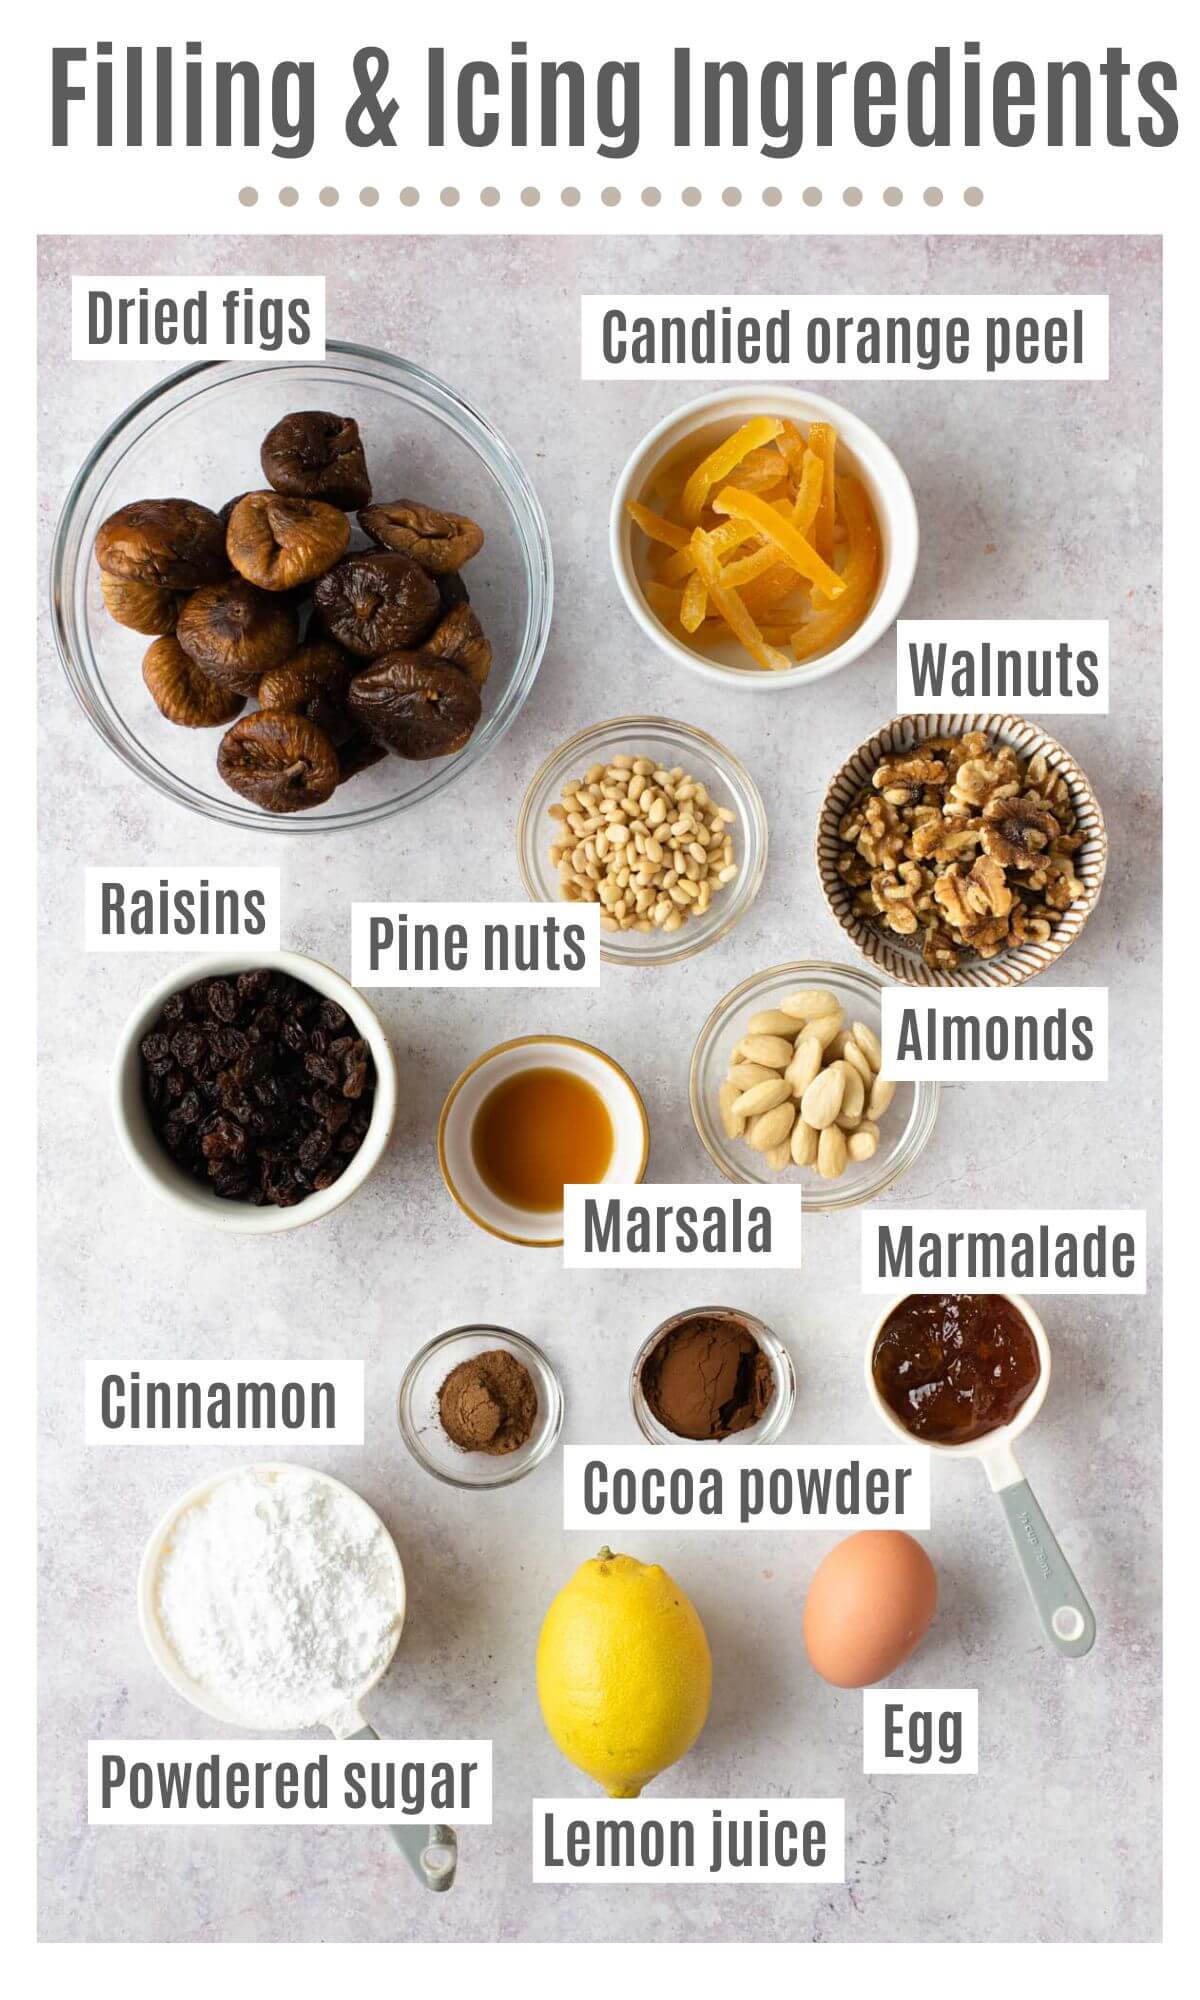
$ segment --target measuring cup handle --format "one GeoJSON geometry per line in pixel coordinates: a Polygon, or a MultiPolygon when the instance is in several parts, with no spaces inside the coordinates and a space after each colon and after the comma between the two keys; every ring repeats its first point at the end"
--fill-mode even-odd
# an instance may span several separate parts
{"type": "MultiPolygon", "coordinates": [[[[448,1891],[455,1880],[457,1864],[457,1838],[453,1829],[443,1824],[419,1825],[393,1824],[388,1829],[395,1843],[425,1888],[436,1893],[448,1891]]],[[[381,1740],[377,1731],[367,1723],[347,1736],[344,1740],[381,1740]]]]}
{"type": "Polygon", "coordinates": [[[1090,1651],[1096,1636],[1095,1617],[1026,1479],[1019,1478],[996,1493],[1005,1515],[1026,1582],[1047,1637],[1061,1654],[1077,1659],[1090,1651]]]}

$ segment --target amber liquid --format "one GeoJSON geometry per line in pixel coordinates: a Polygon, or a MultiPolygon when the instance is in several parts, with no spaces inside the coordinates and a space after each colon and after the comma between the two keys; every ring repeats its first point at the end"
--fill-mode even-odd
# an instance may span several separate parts
{"type": "Polygon", "coordinates": [[[1041,1367],[1037,1344],[1025,1318],[1006,1300],[995,1295],[913,1295],[901,1301],[888,1318],[877,1339],[872,1360],[873,1379],[886,1405],[911,1434],[928,1442],[949,1445],[970,1443],[1010,1423],[1038,1383],[1041,1367]]]}
{"type": "Polygon", "coordinates": [[[604,1101],[592,1085],[577,1075],[551,1066],[521,1070],[493,1088],[478,1110],[470,1135],[474,1162],[488,1189],[508,1206],[539,1213],[561,1210],[566,1183],[597,1183],[603,1179],[613,1158],[614,1140],[612,1121],[604,1101]]]}

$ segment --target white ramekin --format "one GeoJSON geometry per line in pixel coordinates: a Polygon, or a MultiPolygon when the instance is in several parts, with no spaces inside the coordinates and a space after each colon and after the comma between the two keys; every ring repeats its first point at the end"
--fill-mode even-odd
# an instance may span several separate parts
{"type": "Polygon", "coordinates": [[[437,1141],[439,1163],[449,1194],[474,1224],[507,1243],[532,1248],[562,1247],[564,1226],[563,1211],[528,1211],[506,1203],[485,1183],[473,1158],[471,1135],[476,1117],[492,1089],[525,1069],[550,1067],[563,1069],[591,1084],[605,1103],[613,1124],[614,1150],[603,1180],[617,1184],[641,1183],[649,1158],[649,1128],[643,1100],[628,1074],[605,1052],[573,1038],[547,1034],[520,1037],[492,1048],[465,1069],[448,1093],[440,1116],[437,1141]]]}
{"type": "Polygon", "coordinates": [[[190,1220],[239,1234],[268,1234],[293,1229],[316,1220],[342,1205],[361,1187],[385,1153],[394,1126],[397,1098],[396,1066],[380,1021],[356,989],[325,964],[294,952],[243,952],[212,955],[185,963],[162,978],[143,996],[124,1025],[117,1047],[111,1079],[111,1105],[118,1138],[126,1157],[147,1186],[161,1199],[190,1220]],[[142,1091],[140,1045],[169,995],[199,980],[260,968],[286,973],[342,1006],[370,1048],[377,1073],[371,1122],[363,1142],[344,1172],[329,1188],[314,1192],[292,1207],[280,1208],[222,1199],[175,1165],[151,1127],[142,1091]]]}
{"type": "Polygon", "coordinates": [[[904,606],[915,572],[919,543],[917,510],[911,487],[894,454],[874,430],[850,411],[824,397],[792,386],[761,383],[727,388],[690,402],[659,422],[636,447],[616,484],[610,516],[610,555],[618,586],[635,623],[663,654],[709,681],[762,693],[823,679],[863,656],[889,630],[904,606]],[[774,672],[734,664],[692,648],[673,636],[645,601],[639,581],[643,569],[634,551],[645,541],[626,511],[626,501],[640,497],[656,468],[692,437],[713,444],[741,423],[766,412],[802,423],[829,422],[837,428],[839,462],[860,477],[871,499],[879,525],[883,564],[875,599],[861,625],[840,646],[816,659],[774,672]]]}

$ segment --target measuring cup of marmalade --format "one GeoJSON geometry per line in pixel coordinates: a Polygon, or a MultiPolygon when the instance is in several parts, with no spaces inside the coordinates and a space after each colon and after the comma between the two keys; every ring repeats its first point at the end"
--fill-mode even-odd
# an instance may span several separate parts
{"type": "Polygon", "coordinates": [[[929,1295],[911,1293],[891,1302],[872,1328],[866,1350],[867,1391],[884,1423],[907,1442],[915,1440],[941,1456],[978,1458],[1002,1507],[1029,1592],[1047,1637],[1060,1653],[1077,1659],[1090,1651],[1095,1639],[1095,1617],[1017,1461],[1013,1446],[1041,1409],[1049,1384],[1052,1360],[1044,1326],[1027,1301],[1018,1295],[929,1295]]]}

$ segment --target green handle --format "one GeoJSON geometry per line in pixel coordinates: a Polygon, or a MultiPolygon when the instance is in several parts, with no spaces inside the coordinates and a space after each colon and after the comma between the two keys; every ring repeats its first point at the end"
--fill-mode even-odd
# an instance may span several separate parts
{"type": "Polygon", "coordinates": [[[1095,1640],[1096,1626],[1094,1615],[1026,1479],[1022,1478],[997,1492],[1027,1584],[1046,1635],[1061,1654],[1075,1659],[1088,1654],[1095,1640]]]}
{"type": "MultiPolygon", "coordinates": [[[[419,1825],[391,1824],[389,1831],[395,1844],[404,1856],[424,1887],[435,1893],[444,1893],[450,1889],[455,1879],[457,1864],[457,1838],[453,1829],[443,1824],[419,1825]]],[[[382,1740],[375,1729],[368,1724],[350,1734],[345,1740],[382,1740]]]]}

